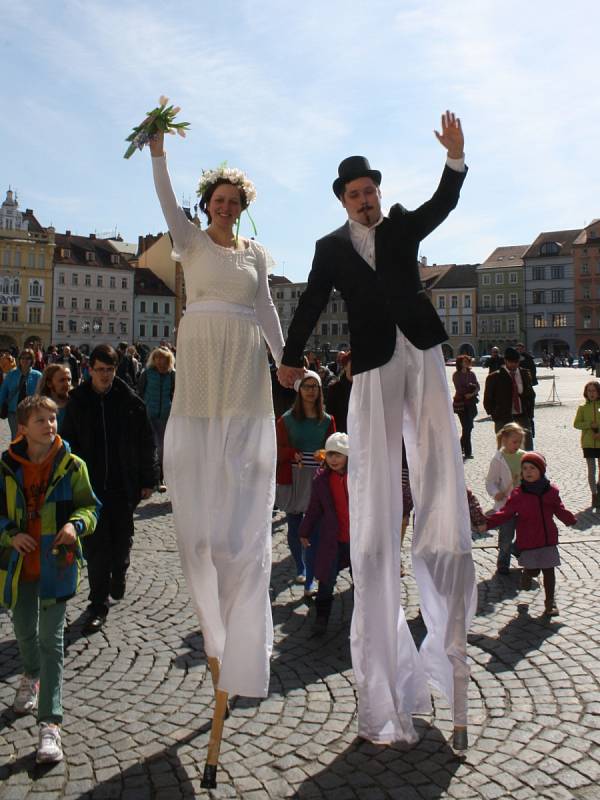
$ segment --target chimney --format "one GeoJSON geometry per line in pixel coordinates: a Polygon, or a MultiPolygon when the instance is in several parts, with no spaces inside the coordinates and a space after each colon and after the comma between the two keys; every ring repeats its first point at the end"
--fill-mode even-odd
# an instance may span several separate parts
{"type": "Polygon", "coordinates": [[[145,240],[143,236],[139,235],[138,238],[138,248],[137,255],[140,256],[145,252],[145,240]]]}
{"type": "Polygon", "coordinates": [[[32,216],[33,216],[33,210],[28,208],[28,209],[25,210],[25,215],[32,216]]]}
{"type": "Polygon", "coordinates": [[[420,261],[421,266],[423,267],[427,267],[427,257],[425,256],[421,256],[420,261]]]}
{"type": "Polygon", "coordinates": [[[70,237],[71,235],[71,231],[66,229],[65,234],[66,237],[70,237]]]}
{"type": "Polygon", "coordinates": [[[94,233],[90,233],[89,236],[90,239],[95,240],[96,238],[96,234],[94,233]]]}

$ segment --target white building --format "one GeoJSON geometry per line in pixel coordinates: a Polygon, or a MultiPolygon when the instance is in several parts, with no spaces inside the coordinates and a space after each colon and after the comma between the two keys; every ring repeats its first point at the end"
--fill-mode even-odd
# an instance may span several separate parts
{"type": "Polygon", "coordinates": [[[134,269],[128,263],[126,258],[112,246],[109,240],[96,238],[94,233],[86,237],[73,235],[67,230],[65,234],[56,234],[53,286],[52,342],[56,344],[67,344],[92,349],[96,344],[107,343],[115,346],[122,341],[132,342],[133,337],[133,315],[134,269]]]}
{"type": "Polygon", "coordinates": [[[149,268],[137,267],[134,272],[134,325],[132,339],[151,348],[158,346],[165,339],[170,344],[174,344],[175,312],[175,293],[149,268]]]}

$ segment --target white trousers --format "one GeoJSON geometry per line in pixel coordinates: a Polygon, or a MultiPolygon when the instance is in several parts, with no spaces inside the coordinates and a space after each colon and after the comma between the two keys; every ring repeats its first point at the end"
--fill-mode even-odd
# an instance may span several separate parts
{"type": "Polygon", "coordinates": [[[440,346],[419,351],[398,331],[395,353],[386,365],[354,376],[348,415],[349,457],[350,547],[355,592],[351,634],[352,663],[358,688],[358,734],[372,742],[417,741],[411,715],[431,711],[428,681],[445,696],[453,709],[454,725],[466,725],[469,672],[466,654],[466,636],[476,605],[476,583],[471,551],[471,530],[461,454],[440,346]],[[401,469],[403,436],[406,447],[415,512],[412,552],[413,564],[427,635],[418,653],[400,603],[400,541],[402,517],[401,469]]]}
{"type": "Polygon", "coordinates": [[[164,471],[171,498],[182,568],[203,635],[206,655],[221,660],[219,688],[229,693],[252,697],[264,697],[268,695],[270,657],[272,652],[273,632],[269,587],[271,564],[271,521],[275,487],[276,444],[273,418],[199,418],[170,415],[165,434],[164,471]]]}

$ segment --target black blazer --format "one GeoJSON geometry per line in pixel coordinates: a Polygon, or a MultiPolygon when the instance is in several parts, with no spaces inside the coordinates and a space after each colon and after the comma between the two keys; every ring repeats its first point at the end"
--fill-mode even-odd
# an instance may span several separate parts
{"type": "Polygon", "coordinates": [[[466,172],[459,172],[445,166],[439,186],[433,196],[419,208],[410,212],[399,205],[394,205],[375,231],[375,270],[356,252],[351,242],[349,223],[317,241],[313,263],[306,289],[302,295],[290,326],[282,360],[284,365],[301,366],[304,347],[334,287],[339,290],[347,305],[352,357],[352,373],[356,374],[382,366],[393,356],[397,326],[418,349],[429,349],[448,338],[441,321],[422,287],[417,260],[419,243],[444,220],[457,203],[466,172]]]}

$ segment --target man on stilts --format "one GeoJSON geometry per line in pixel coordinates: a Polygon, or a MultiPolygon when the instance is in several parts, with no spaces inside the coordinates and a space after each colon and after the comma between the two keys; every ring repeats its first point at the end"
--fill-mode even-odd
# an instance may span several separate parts
{"type": "Polygon", "coordinates": [[[355,597],[351,634],[352,661],[359,692],[359,735],[375,743],[416,742],[412,714],[431,711],[428,681],[446,696],[453,711],[455,748],[467,747],[467,699],[469,672],[466,655],[466,634],[475,609],[476,589],[471,550],[471,534],[462,462],[440,344],[448,335],[421,285],[417,261],[419,244],[455,208],[466,172],[461,121],[446,111],[437,138],[449,153],[440,183],[432,198],[412,212],[396,204],[385,217],[381,214],[380,171],[372,170],[366,157],[352,156],[342,161],[332,188],[350,217],[342,227],[318,241],[308,284],[291,323],[279,373],[281,383],[288,387],[302,374],[302,351],[334,287],[341,292],[348,309],[354,379],[348,417],[348,430],[352,451],[349,467],[351,550],[355,597]],[[411,557],[428,633],[418,653],[400,602],[400,535],[402,520],[402,441],[404,437],[416,511],[411,557]]]}

